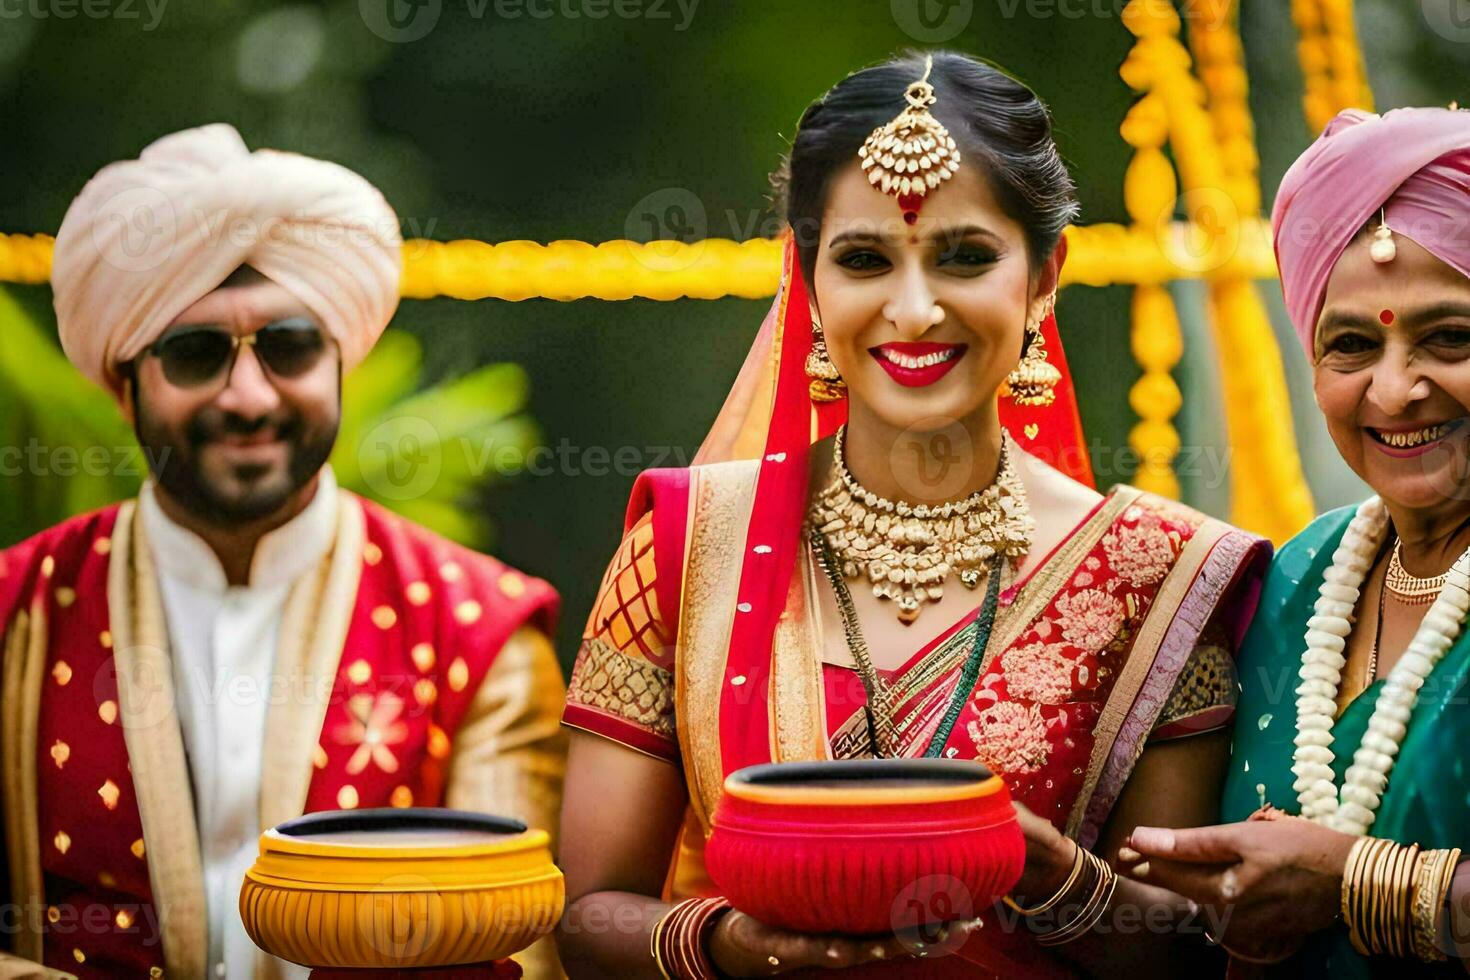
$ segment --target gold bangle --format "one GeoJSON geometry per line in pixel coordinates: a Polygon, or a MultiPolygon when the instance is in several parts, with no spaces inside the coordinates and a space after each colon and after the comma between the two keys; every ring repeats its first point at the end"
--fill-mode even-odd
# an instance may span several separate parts
{"type": "Polygon", "coordinates": [[[1072,867],[1068,876],[1061,888],[1049,898],[1038,905],[1027,908],[1021,906],[1008,895],[1003,898],[1003,902],[1010,908],[1026,917],[1033,917],[1048,911],[1059,903],[1071,890],[1076,883],[1084,867],[1084,856],[1087,852],[1080,845],[1074,844],[1074,857],[1072,867]]]}
{"type": "Polygon", "coordinates": [[[1349,931],[1349,937],[1354,948],[1362,955],[1369,955],[1363,933],[1366,925],[1366,870],[1369,866],[1371,855],[1381,841],[1375,838],[1364,836],[1357,839],[1350,850],[1345,866],[1340,901],[1340,911],[1349,931]]]}
{"type": "Polygon", "coordinates": [[[1057,946],[1072,942],[1091,931],[1107,910],[1117,887],[1118,877],[1104,860],[1087,852],[1087,861],[1096,878],[1089,898],[1075,917],[1063,927],[1038,937],[1038,945],[1049,947],[1057,946]]]}
{"type": "Polygon", "coordinates": [[[659,946],[661,934],[673,909],[668,909],[657,919],[650,933],[650,954],[663,980],[674,980],[663,960],[659,946]]]}
{"type": "Polygon", "coordinates": [[[1407,956],[1415,948],[1414,900],[1415,882],[1421,866],[1421,852],[1417,844],[1403,846],[1386,839],[1364,838],[1354,843],[1345,868],[1341,906],[1354,948],[1364,956],[1378,955],[1407,956]]]}

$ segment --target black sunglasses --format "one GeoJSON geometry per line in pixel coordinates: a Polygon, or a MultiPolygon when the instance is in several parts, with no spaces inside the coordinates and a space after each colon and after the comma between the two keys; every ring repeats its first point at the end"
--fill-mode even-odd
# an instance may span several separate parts
{"type": "Polygon", "coordinates": [[[159,359],[165,378],[175,387],[196,388],[231,375],[241,345],[252,345],[265,370],[279,378],[293,378],[302,375],[317,365],[330,343],[320,328],[308,318],[290,318],[271,323],[246,336],[239,336],[217,326],[188,327],[168,334],[148,347],[145,352],[159,359]]]}

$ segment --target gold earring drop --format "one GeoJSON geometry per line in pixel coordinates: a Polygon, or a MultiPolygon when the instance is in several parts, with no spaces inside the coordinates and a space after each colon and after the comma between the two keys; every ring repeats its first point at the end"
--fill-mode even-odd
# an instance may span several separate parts
{"type": "Polygon", "coordinates": [[[1010,397],[1019,407],[1045,407],[1054,403],[1056,398],[1055,390],[1062,380],[1060,371],[1047,360],[1044,337],[1040,325],[1050,313],[1055,301],[1055,292],[1047,298],[1041,317],[1034,322],[1027,322],[1026,331],[1028,336],[1025,355],[1003,382],[1000,391],[1001,397],[1010,397]]]}
{"type": "Polygon", "coordinates": [[[805,364],[805,372],[809,380],[809,396],[813,402],[830,402],[839,401],[846,397],[847,390],[845,382],[830,358],[819,321],[813,316],[812,325],[812,347],[807,356],[805,364]]]}

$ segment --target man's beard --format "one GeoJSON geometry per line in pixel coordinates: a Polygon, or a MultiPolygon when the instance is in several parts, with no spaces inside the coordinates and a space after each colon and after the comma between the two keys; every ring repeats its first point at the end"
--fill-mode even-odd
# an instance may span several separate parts
{"type": "Polygon", "coordinates": [[[232,525],[255,522],[274,514],[314,478],[331,455],[338,431],[338,418],[317,426],[308,425],[298,412],[282,412],[252,420],[206,408],[190,419],[181,433],[153,420],[140,403],[136,403],[135,432],[157,484],[182,507],[211,524],[232,525]],[[230,486],[206,472],[202,452],[211,441],[225,434],[247,435],[272,427],[288,449],[285,473],[275,477],[267,467],[246,464],[232,467],[230,486]]]}

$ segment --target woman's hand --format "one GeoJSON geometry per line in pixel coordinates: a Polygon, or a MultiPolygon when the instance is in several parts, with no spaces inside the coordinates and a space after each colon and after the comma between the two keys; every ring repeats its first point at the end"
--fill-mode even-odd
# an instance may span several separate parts
{"type": "Polygon", "coordinates": [[[1118,855],[1122,872],[1140,881],[1168,889],[1218,911],[1224,928],[1212,938],[1240,958],[1257,962],[1274,962],[1287,958],[1302,946],[1307,936],[1331,926],[1339,914],[1343,870],[1356,838],[1299,818],[1290,816],[1218,826],[1176,830],[1146,827],[1136,828],[1118,855]]]}
{"type": "Polygon", "coordinates": [[[1052,897],[1065,883],[1072,869],[1078,845],[1059,832],[1051,822],[1034,814],[1022,804],[1014,803],[1026,843],[1025,869],[1013,892],[1024,904],[1035,905],[1052,897]]]}
{"type": "Polygon", "coordinates": [[[842,969],[882,960],[907,958],[924,953],[926,945],[948,952],[958,949],[975,929],[980,928],[978,920],[953,923],[940,928],[937,935],[931,935],[927,944],[912,937],[892,936],[865,938],[805,934],[774,928],[733,909],[719,918],[708,940],[708,956],[722,975],[733,977],[771,976],[802,968],[842,969]]]}

